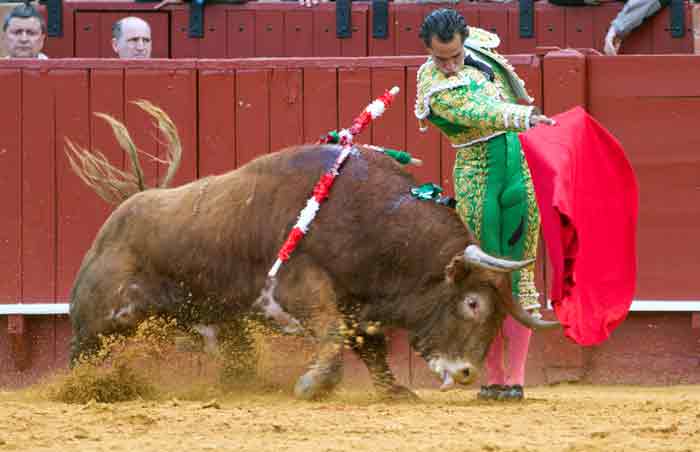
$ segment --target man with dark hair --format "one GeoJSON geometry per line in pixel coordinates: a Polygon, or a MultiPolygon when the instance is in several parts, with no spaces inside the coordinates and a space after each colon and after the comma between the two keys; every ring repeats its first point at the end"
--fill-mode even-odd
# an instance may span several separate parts
{"type": "Polygon", "coordinates": [[[150,58],[152,50],[151,30],[149,24],[141,18],[135,17],[126,17],[114,22],[112,29],[112,47],[116,54],[121,58],[150,58]]]}
{"type": "MultiPolygon", "coordinates": [[[[451,9],[439,9],[426,16],[419,33],[431,57],[418,70],[415,112],[422,131],[426,130],[423,121],[427,119],[447,136],[456,152],[453,176],[458,215],[475,234],[487,252],[517,260],[536,257],[540,220],[529,169],[523,155],[516,132],[541,124],[553,125],[555,121],[535,111],[535,107],[520,105],[518,101],[533,102],[522,82],[508,61],[493,50],[501,43],[499,37],[487,31],[467,25],[462,15],[451,9]]],[[[519,400],[523,398],[524,369],[531,331],[507,316],[501,330],[494,340],[486,360],[488,383],[479,393],[479,398],[498,400],[519,400]],[[504,341],[507,345],[507,371],[504,367],[504,341]]],[[[513,273],[512,288],[514,297],[526,309],[538,315],[539,295],[535,287],[533,270],[529,268],[513,273]]]]}
{"type": "Polygon", "coordinates": [[[31,4],[27,3],[16,6],[5,18],[3,24],[4,39],[9,58],[32,58],[45,59],[49,58],[45,54],[41,53],[45,40],[46,34],[46,24],[43,18],[31,4]]]}

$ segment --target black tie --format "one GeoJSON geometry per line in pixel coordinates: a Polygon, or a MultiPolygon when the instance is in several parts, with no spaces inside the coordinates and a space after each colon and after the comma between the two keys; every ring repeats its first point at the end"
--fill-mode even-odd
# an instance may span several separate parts
{"type": "Polygon", "coordinates": [[[465,66],[470,66],[474,67],[478,69],[485,74],[489,81],[493,82],[495,78],[495,75],[493,70],[490,66],[471,57],[471,55],[466,55],[464,61],[465,66]]]}

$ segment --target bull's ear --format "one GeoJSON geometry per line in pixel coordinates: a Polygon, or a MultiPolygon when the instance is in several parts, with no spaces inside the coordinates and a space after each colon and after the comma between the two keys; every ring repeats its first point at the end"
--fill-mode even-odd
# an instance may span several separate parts
{"type": "Polygon", "coordinates": [[[466,278],[469,272],[462,254],[457,254],[445,268],[445,276],[447,281],[452,284],[455,284],[460,282],[466,278]]]}

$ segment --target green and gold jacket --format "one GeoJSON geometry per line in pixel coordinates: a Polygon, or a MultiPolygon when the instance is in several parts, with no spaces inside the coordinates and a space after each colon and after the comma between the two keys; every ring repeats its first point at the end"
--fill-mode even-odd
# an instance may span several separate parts
{"type": "Polygon", "coordinates": [[[519,131],[529,128],[530,120],[534,107],[517,104],[519,99],[531,104],[533,100],[528,94],[522,81],[508,61],[494,50],[501,43],[497,35],[475,27],[469,27],[469,36],[465,43],[465,54],[488,65],[493,69],[495,77],[493,82],[480,70],[472,66],[465,65],[457,74],[448,77],[438,70],[431,57],[418,69],[415,114],[421,124],[421,130],[425,130],[422,120],[428,119],[445,133],[456,148],[466,147],[489,139],[507,131],[519,131]]]}

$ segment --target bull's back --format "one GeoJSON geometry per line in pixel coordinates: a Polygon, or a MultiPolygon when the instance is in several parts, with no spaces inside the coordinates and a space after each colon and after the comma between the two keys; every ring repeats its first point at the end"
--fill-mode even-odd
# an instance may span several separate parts
{"type": "MultiPolygon", "coordinates": [[[[118,207],[101,230],[93,250],[98,256],[106,252],[128,257],[153,275],[175,275],[204,292],[217,292],[235,287],[251,294],[256,293],[278,252],[321,176],[332,168],[340,153],[340,146],[304,146],[285,150],[258,158],[240,168],[218,176],[211,176],[173,189],[152,189],[136,194],[118,207]]],[[[347,259],[349,244],[358,247],[380,243],[403,246],[415,240],[416,226],[429,221],[444,222],[433,207],[418,204],[408,193],[415,180],[389,158],[372,151],[364,150],[352,154],[341,168],[327,200],[322,206],[299,250],[325,259],[330,256],[347,259]]],[[[363,271],[375,258],[376,249],[369,248],[361,255],[355,248],[352,266],[363,271]]]]}

